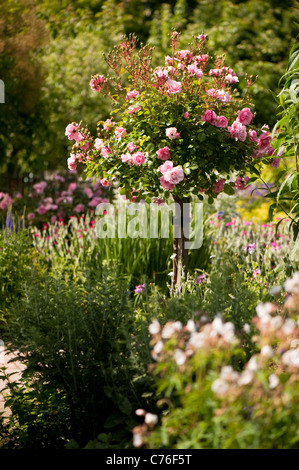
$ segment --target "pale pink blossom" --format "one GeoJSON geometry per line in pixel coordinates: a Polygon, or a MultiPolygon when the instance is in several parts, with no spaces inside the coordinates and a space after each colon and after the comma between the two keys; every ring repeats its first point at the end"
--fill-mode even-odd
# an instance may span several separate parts
{"type": "Polygon", "coordinates": [[[158,158],[162,160],[168,160],[170,157],[170,152],[168,147],[166,146],[160,149],[156,152],[158,158]]]}
{"type": "Polygon", "coordinates": [[[135,106],[133,105],[129,107],[127,111],[128,111],[129,114],[133,114],[138,112],[139,110],[140,112],[141,106],[135,105],[135,106]]]}
{"type": "Polygon", "coordinates": [[[27,214],[27,216],[28,220],[32,220],[36,217],[35,216],[34,212],[31,212],[27,214]]]}
{"type": "Polygon", "coordinates": [[[229,126],[228,129],[233,138],[234,136],[235,140],[245,141],[246,140],[247,132],[245,125],[244,125],[240,122],[237,120],[233,122],[232,126],[229,126]]]}
{"type": "Polygon", "coordinates": [[[163,188],[167,190],[171,190],[173,189],[175,185],[165,180],[164,176],[161,176],[160,178],[160,182],[163,188]]]}
{"type": "Polygon", "coordinates": [[[173,162],[168,160],[164,164],[159,167],[160,172],[163,174],[167,172],[168,171],[172,170],[173,166],[173,162]]]}
{"type": "Polygon", "coordinates": [[[227,82],[231,84],[239,82],[239,80],[237,76],[236,75],[232,75],[230,72],[227,76],[226,74],[226,78],[225,76],[227,82]]]}
{"type": "Polygon", "coordinates": [[[67,160],[68,168],[71,170],[76,170],[77,166],[77,162],[76,157],[74,154],[70,154],[70,156],[67,160]]]}
{"type": "Polygon", "coordinates": [[[210,110],[206,110],[204,116],[201,116],[201,120],[202,120],[209,123],[214,124],[216,123],[217,117],[216,113],[214,111],[210,110]]]}
{"type": "Polygon", "coordinates": [[[145,161],[145,157],[143,153],[139,151],[140,152],[137,152],[132,155],[133,163],[133,164],[138,166],[139,165],[143,164],[145,161]]]}
{"type": "Polygon", "coordinates": [[[86,194],[89,199],[91,199],[93,196],[93,192],[91,188],[85,187],[87,188],[83,188],[85,189],[83,190],[85,194],[86,194]]]}
{"type": "Polygon", "coordinates": [[[108,119],[104,122],[103,126],[104,130],[110,130],[116,123],[112,121],[110,120],[112,119],[108,119]]]}
{"type": "Polygon", "coordinates": [[[102,85],[104,81],[104,77],[101,75],[96,75],[91,78],[90,83],[89,83],[92,90],[98,92],[100,91],[102,87],[101,85],[102,85]]]}
{"type": "Polygon", "coordinates": [[[94,147],[95,145],[96,150],[100,150],[104,145],[104,143],[102,139],[98,138],[96,138],[94,142],[94,147]]]}
{"type": "Polygon", "coordinates": [[[129,91],[126,96],[126,100],[130,100],[137,97],[138,95],[139,97],[139,92],[136,90],[132,90],[134,91],[129,91]]]}
{"type": "Polygon", "coordinates": [[[172,139],[180,138],[180,134],[175,127],[171,127],[166,129],[166,135],[169,139],[174,140],[172,139]]]}
{"type": "Polygon", "coordinates": [[[82,204],[80,203],[76,205],[73,210],[78,213],[84,212],[85,208],[86,207],[82,204]]]}
{"type": "Polygon", "coordinates": [[[249,139],[252,143],[253,142],[257,141],[257,134],[255,130],[251,129],[249,129],[248,132],[249,139]]]}
{"type": "Polygon", "coordinates": [[[238,116],[237,120],[242,124],[245,125],[249,125],[253,117],[253,114],[248,107],[246,107],[239,111],[238,112],[238,116]]]}
{"type": "Polygon", "coordinates": [[[215,125],[216,127],[220,127],[224,128],[228,126],[228,122],[226,117],[224,116],[218,116],[216,120],[215,125]]]}
{"type": "Polygon", "coordinates": [[[203,75],[203,71],[196,66],[196,64],[191,64],[187,66],[188,73],[189,72],[191,75],[195,75],[197,78],[201,78],[203,75]]]}
{"type": "Polygon", "coordinates": [[[104,178],[100,180],[100,182],[103,187],[107,187],[112,185],[112,181],[109,181],[105,178],[104,178]]]}
{"type": "Polygon", "coordinates": [[[132,152],[138,147],[133,143],[131,142],[127,144],[127,149],[131,152],[132,152]]]}
{"type": "Polygon", "coordinates": [[[165,180],[172,184],[177,184],[183,180],[184,178],[184,173],[182,167],[178,167],[175,167],[165,172],[164,171],[163,177],[164,175],[165,180]]]}
{"type": "Polygon", "coordinates": [[[77,138],[78,134],[78,124],[74,122],[73,122],[69,124],[68,125],[65,130],[65,134],[68,138],[69,140],[73,140],[77,138]]]}
{"type": "Polygon", "coordinates": [[[177,58],[180,60],[187,60],[185,61],[190,62],[192,58],[192,53],[188,50],[179,50],[181,51],[177,51],[177,58]]]}
{"type": "Polygon", "coordinates": [[[114,135],[116,136],[117,140],[121,140],[127,133],[126,129],[122,127],[117,127],[115,130],[114,135]]]}
{"type": "Polygon", "coordinates": [[[134,164],[133,163],[133,158],[131,154],[127,153],[121,155],[121,159],[123,163],[128,163],[130,165],[134,164]]]}
{"type": "Polygon", "coordinates": [[[33,185],[33,187],[38,194],[43,193],[48,184],[47,182],[43,181],[38,183],[37,183],[33,185]]]}
{"type": "Polygon", "coordinates": [[[172,65],[173,63],[173,58],[169,57],[171,56],[166,56],[165,59],[165,64],[168,65],[172,65]]]}
{"type": "Polygon", "coordinates": [[[181,82],[178,82],[171,79],[168,79],[166,83],[167,83],[169,93],[180,93],[181,91],[181,82]]]}

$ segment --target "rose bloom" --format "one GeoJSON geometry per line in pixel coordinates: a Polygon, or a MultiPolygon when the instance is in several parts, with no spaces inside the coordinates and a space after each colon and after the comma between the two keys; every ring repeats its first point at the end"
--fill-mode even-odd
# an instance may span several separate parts
{"type": "Polygon", "coordinates": [[[235,75],[233,75],[230,73],[225,77],[227,82],[231,84],[239,82],[238,77],[235,75]]]}
{"type": "Polygon", "coordinates": [[[161,176],[160,178],[160,182],[163,188],[167,190],[171,190],[173,189],[175,185],[165,180],[164,176],[161,176]]]}
{"type": "Polygon", "coordinates": [[[233,122],[232,126],[228,127],[228,130],[235,139],[236,140],[245,141],[246,139],[247,133],[245,125],[241,124],[242,123],[237,120],[233,122]]]}
{"type": "Polygon", "coordinates": [[[238,117],[237,119],[241,124],[246,125],[250,124],[251,121],[253,117],[253,115],[249,108],[247,107],[238,112],[238,117]]]}
{"type": "Polygon", "coordinates": [[[251,129],[248,130],[249,139],[251,142],[255,142],[257,139],[257,134],[255,130],[251,129]]]}
{"type": "Polygon", "coordinates": [[[213,124],[216,122],[217,118],[217,116],[215,112],[211,110],[206,110],[204,116],[201,116],[201,118],[202,120],[210,123],[213,124]]]}
{"type": "Polygon", "coordinates": [[[137,97],[138,95],[139,97],[139,92],[136,90],[132,90],[134,91],[129,91],[126,96],[126,100],[130,100],[137,97]]]}
{"type": "Polygon", "coordinates": [[[181,82],[177,82],[173,80],[169,79],[168,79],[166,83],[167,83],[169,93],[180,93],[181,91],[181,82]]]}
{"type": "Polygon", "coordinates": [[[182,168],[180,167],[175,167],[170,170],[166,171],[163,176],[164,176],[165,180],[172,184],[177,184],[184,179],[184,173],[182,168]]]}
{"type": "Polygon", "coordinates": [[[78,135],[78,124],[74,122],[70,124],[69,123],[65,130],[65,134],[68,138],[70,140],[76,139],[78,135]]]}
{"type": "Polygon", "coordinates": [[[237,189],[242,190],[246,189],[249,186],[246,186],[247,181],[248,183],[249,177],[242,177],[238,176],[235,182],[235,185],[237,189]]]}
{"type": "Polygon", "coordinates": [[[112,126],[113,127],[116,123],[114,122],[110,120],[112,119],[108,119],[104,122],[103,126],[104,130],[110,130],[112,126]]]}
{"type": "Polygon", "coordinates": [[[76,156],[74,154],[70,154],[70,156],[67,160],[68,168],[71,170],[76,170],[77,166],[76,156]]]}
{"type": "Polygon", "coordinates": [[[138,112],[141,108],[141,106],[137,106],[137,105],[135,106],[130,106],[128,109],[128,113],[132,114],[138,112]]]}
{"type": "Polygon", "coordinates": [[[90,81],[90,83],[89,83],[92,90],[98,92],[100,91],[102,87],[101,86],[104,80],[104,77],[101,75],[95,75],[90,81]]]}
{"type": "Polygon", "coordinates": [[[228,123],[227,118],[224,116],[218,116],[215,125],[217,127],[227,127],[228,123]]]}
{"type": "Polygon", "coordinates": [[[163,174],[167,172],[168,171],[172,170],[173,166],[173,162],[171,161],[166,161],[164,164],[159,167],[160,172],[163,174]]]}
{"type": "Polygon", "coordinates": [[[114,134],[118,140],[121,140],[127,133],[126,129],[122,127],[117,127],[115,130],[114,134]]]}
{"type": "Polygon", "coordinates": [[[259,150],[264,150],[269,146],[271,137],[268,131],[263,131],[261,135],[259,137],[257,143],[258,141],[259,150]]]}
{"type": "Polygon", "coordinates": [[[123,154],[121,155],[121,159],[123,163],[129,163],[127,164],[132,165],[133,161],[133,157],[128,153],[127,154],[123,154]]]}
{"type": "Polygon", "coordinates": [[[191,75],[195,75],[197,78],[201,78],[203,75],[203,71],[196,66],[196,64],[191,64],[187,66],[188,73],[189,72],[191,75]]]}
{"type": "Polygon", "coordinates": [[[190,115],[189,114],[188,112],[185,112],[184,117],[186,119],[188,119],[190,115]]]}
{"type": "Polygon", "coordinates": [[[214,189],[215,193],[219,193],[223,190],[225,181],[224,179],[220,179],[217,183],[214,184],[214,189]]]}
{"type": "Polygon", "coordinates": [[[79,212],[84,212],[85,208],[86,207],[82,204],[78,204],[74,207],[73,211],[74,209],[74,212],[81,213],[79,212]]]}
{"type": "Polygon", "coordinates": [[[137,148],[135,144],[131,142],[127,144],[127,149],[131,152],[132,152],[137,148]]]}
{"type": "Polygon", "coordinates": [[[103,148],[104,144],[104,143],[102,139],[98,138],[96,138],[94,142],[94,148],[95,146],[96,150],[100,150],[102,146],[103,148]]]}
{"type": "Polygon", "coordinates": [[[188,50],[179,50],[181,51],[177,51],[177,58],[181,60],[186,59],[188,63],[189,62],[190,62],[192,57],[192,53],[188,50]]]}
{"type": "Polygon", "coordinates": [[[140,165],[144,163],[145,161],[145,157],[143,153],[141,152],[136,152],[132,157],[134,165],[140,165]]]}
{"type": "Polygon", "coordinates": [[[105,178],[104,178],[100,180],[101,185],[104,187],[110,186],[112,185],[112,181],[109,181],[105,178]]]}
{"type": "Polygon", "coordinates": [[[158,158],[162,160],[168,160],[170,157],[170,152],[168,147],[166,146],[160,149],[156,152],[158,158]]]}
{"type": "Polygon", "coordinates": [[[166,135],[169,139],[174,140],[172,139],[180,138],[180,134],[175,127],[170,127],[172,128],[167,128],[166,131],[166,135]]]}

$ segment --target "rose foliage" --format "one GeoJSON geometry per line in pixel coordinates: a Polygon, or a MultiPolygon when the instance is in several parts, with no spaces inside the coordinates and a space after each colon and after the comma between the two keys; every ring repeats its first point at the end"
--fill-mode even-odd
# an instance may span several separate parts
{"type": "Polygon", "coordinates": [[[233,195],[235,187],[243,190],[250,179],[247,175],[255,171],[255,163],[265,162],[271,164],[275,158],[268,127],[256,128],[252,123],[254,116],[248,92],[252,82],[247,79],[247,90],[242,98],[234,86],[239,80],[235,72],[224,64],[224,57],[213,57],[206,52],[207,36],[203,34],[195,37],[188,50],[179,50],[179,34],[175,31],[170,35],[171,55],[165,57],[165,65],[153,68],[151,61],[153,49],[147,44],[138,46],[134,35],[125,38],[105,58],[113,73],[106,76],[94,74],[89,84],[94,91],[111,98],[115,106],[108,120],[97,122],[97,136],[93,137],[83,124],[74,122],[67,126],[65,134],[71,140],[75,140],[68,162],[68,167],[73,170],[82,163],[88,175],[101,178],[104,184],[118,183],[121,195],[133,201],[142,199],[148,202],[157,197],[167,200],[171,197],[178,199],[194,195],[202,199],[205,193],[210,203],[222,191],[233,195]]]}

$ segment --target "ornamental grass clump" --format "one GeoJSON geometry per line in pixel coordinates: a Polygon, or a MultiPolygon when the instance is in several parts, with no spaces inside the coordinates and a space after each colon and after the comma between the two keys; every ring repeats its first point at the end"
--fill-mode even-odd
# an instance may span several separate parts
{"type": "MultiPolygon", "coordinates": [[[[111,98],[114,108],[106,121],[98,121],[97,136],[92,136],[87,127],[81,123],[72,122],[67,126],[65,134],[71,140],[75,140],[67,165],[72,171],[82,164],[89,176],[99,177],[104,185],[118,184],[119,193],[132,202],[143,200],[150,202],[154,200],[175,201],[182,210],[182,204],[196,197],[202,200],[205,194],[211,204],[222,191],[233,195],[235,188],[244,190],[250,178],[248,174],[255,169],[253,163],[273,160],[274,150],[271,145],[271,137],[266,125],[259,129],[253,125],[254,114],[248,92],[252,82],[251,77],[247,81],[247,90],[244,96],[240,96],[236,87],[238,80],[236,73],[224,63],[223,57],[213,57],[206,51],[207,35],[201,34],[195,37],[188,50],[179,50],[179,33],[174,31],[170,36],[171,55],[165,57],[165,64],[154,68],[151,62],[153,49],[148,45],[138,45],[135,35],[124,38],[105,58],[113,74],[105,76],[95,74],[89,83],[94,92],[111,98]]],[[[174,284],[179,278],[178,272],[188,264],[183,234],[174,238],[174,284]]]]}
{"type": "Polygon", "coordinates": [[[136,414],[147,419],[133,429],[134,443],[136,447],[179,449],[198,448],[286,449],[299,447],[298,427],[299,417],[298,397],[299,383],[299,350],[298,345],[299,323],[299,273],[297,272],[281,286],[285,293],[285,302],[280,306],[271,302],[259,303],[256,308],[256,315],[253,319],[251,325],[246,325],[243,334],[238,333],[231,322],[225,322],[219,314],[211,322],[207,315],[200,314],[185,325],[178,321],[171,321],[162,326],[158,320],[154,320],[149,328],[152,338],[152,357],[154,361],[150,366],[150,370],[156,376],[158,401],[156,414],[150,420],[146,411],[138,409],[136,414]],[[250,358],[246,357],[242,348],[243,336],[250,335],[256,347],[250,358]]]}

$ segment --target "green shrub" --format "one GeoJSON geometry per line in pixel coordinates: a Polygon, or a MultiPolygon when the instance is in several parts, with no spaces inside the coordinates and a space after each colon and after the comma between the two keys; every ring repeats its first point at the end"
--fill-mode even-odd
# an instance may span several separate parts
{"type": "MultiPolygon", "coordinates": [[[[28,448],[50,447],[59,448],[72,438],[82,447],[102,433],[112,445],[129,445],[131,436],[130,429],[134,420],[133,408],[143,402],[142,393],[151,389],[146,376],[146,366],[149,356],[149,349],[138,343],[142,338],[142,323],[135,322],[126,282],[116,276],[112,270],[107,268],[100,274],[96,284],[85,274],[77,283],[69,277],[52,273],[30,279],[24,286],[23,296],[11,306],[4,339],[11,351],[16,351],[18,357],[26,366],[22,380],[23,386],[30,384],[28,390],[20,393],[18,388],[11,388],[12,395],[7,402],[14,412],[9,430],[17,429],[16,447],[21,442],[21,447],[28,448]],[[57,422],[53,417],[54,410],[59,410],[59,418],[57,422]]],[[[14,442],[11,436],[10,445],[14,442]]]]}

